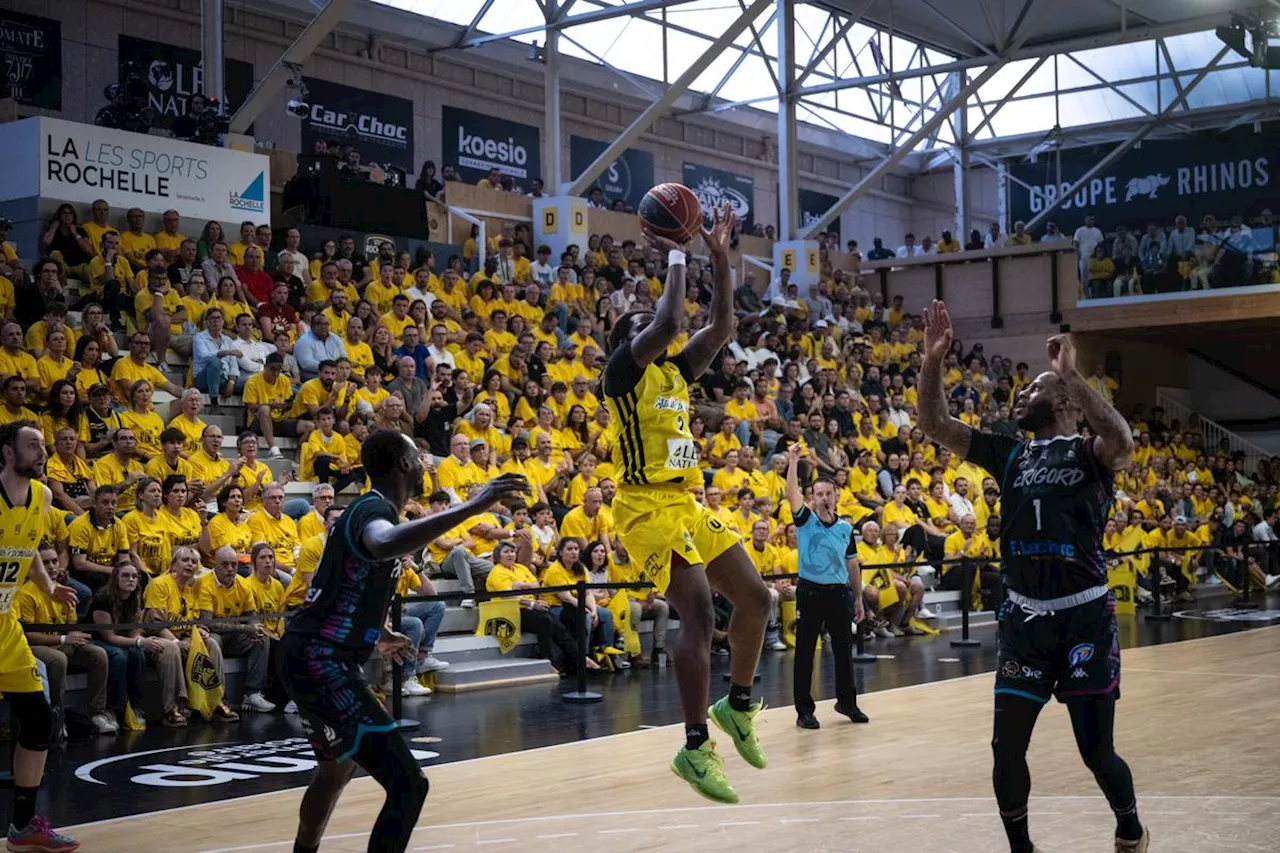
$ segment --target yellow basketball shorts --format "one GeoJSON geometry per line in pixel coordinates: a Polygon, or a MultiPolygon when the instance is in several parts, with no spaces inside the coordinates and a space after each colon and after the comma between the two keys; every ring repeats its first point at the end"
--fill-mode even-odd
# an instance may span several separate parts
{"type": "Polygon", "coordinates": [[[619,488],[612,507],[616,534],[628,552],[632,566],[639,566],[639,580],[651,582],[663,594],[669,586],[672,556],[677,555],[687,564],[705,566],[741,541],[740,537],[695,500],[692,494],[681,488],[653,488],[626,486],[619,488]]]}
{"type": "Polygon", "coordinates": [[[13,614],[0,616],[0,693],[27,693],[42,692],[43,685],[35,659],[20,624],[13,614]]]}

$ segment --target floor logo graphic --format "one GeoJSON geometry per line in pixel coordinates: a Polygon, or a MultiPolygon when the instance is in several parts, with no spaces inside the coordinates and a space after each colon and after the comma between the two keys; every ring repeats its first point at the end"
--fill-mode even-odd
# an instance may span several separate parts
{"type": "MultiPolygon", "coordinates": [[[[81,765],[76,771],[77,779],[97,785],[117,785],[126,782],[152,787],[175,788],[211,787],[277,775],[309,772],[318,765],[307,738],[295,737],[256,743],[226,743],[197,746],[183,746],[118,755],[81,765]]],[[[440,757],[436,752],[411,749],[412,756],[420,762],[440,757]]]]}

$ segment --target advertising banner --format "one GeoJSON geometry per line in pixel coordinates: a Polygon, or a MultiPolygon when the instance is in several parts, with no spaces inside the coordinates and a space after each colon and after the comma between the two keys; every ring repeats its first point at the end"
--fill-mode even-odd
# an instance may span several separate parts
{"type": "Polygon", "coordinates": [[[445,106],[442,111],[442,158],[444,164],[454,164],[462,182],[475,184],[493,168],[498,168],[504,176],[511,176],[517,186],[527,191],[533,178],[541,178],[540,151],[540,130],[536,127],[458,108],[445,106]]]}
{"type": "Polygon", "coordinates": [[[185,218],[235,223],[246,220],[269,224],[269,159],[263,155],[41,117],[16,123],[37,122],[39,197],[86,205],[101,197],[117,210],[137,207],[148,213],[158,213],[177,207],[185,218]]]}
{"type": "Polygon", "coordinates": [[[406,99],[308,77],[303,77],[311,113],[302,123],[302,151],[311,153],[317,140],[353,145],[360,153],[362,165],[398,166],[410,176],[415,175],[413,135],[413,102],[406,99]]]}
{"type": "MultiPolygon", "coordinates": [[[[832,207],[839,199],[835,196],[801,187],[798,191],[799,211],[799,226],[803,229],[807,229],[832,207]]],[[[824,230],[834,233],[838,239],[841,235],[840,218],[838,217],[824,230]]]]}
{"type": "Polygon", "coordinates": [[[705,224],[710,227],[712,220],[712,211],[727,202],[731,203],[740,223],[739,228],[741,233],[748,233],[754,228],[754,183],[752,178],[707,166],[687,162],[683,163],[683,183],[696,194],[703,209],[705,224]]]}
{"type": "MultiPolygon", "coordinates": [[[[1225,221],[1233,214],[1257,215],[1263,208],[1276,205],[1275,151],[1280,143],[1280,123],[1272,123],[1256,134],[1250,125],[1224,132],[1175,140],[1145,141],[1140,149],[1132,149],[1090,180],[1050,216],[1065,234],[1071,234],[1087,213],[1095,216],[1099,227],[1108,232],[1118,223],[1142,229],[1151,221],[1167,227],[1182,213],[1195,228],[1206,213],[1225,221]]],[[[1010,208],[1011,220],[1029,220],[1054,201],[1106,154],[1107,149],[1062,151],[1060,183],[1055,155],[1041,156],[1036,163],[1018,163],[1010,166],[1010,208]]]]}
{"type": "MultiPolygon", "coordinates": [[[[636,210],[645,193],[654,186],[654,159],[651,152],[628,148],[593,182],[600,187],[610,205],[617,199],[621,199],[631,210],[636,210]]],[[[573,135],[570,139],[570,171],[575,178],[587,169],[606,148],[608,143],[573,135]]]]}
{"type": "Polygon", "coordinates": [[[62,92],[61,29],[58,21],[0,9],[0,97],[11,97],[21,104],[55,110],[62,110],[62,92]]]}
{"type": "MultiPolygon", "coordinates": [[[[132,67],[145,75],[148,94],[148,103],[154,114],[154,127],[169,129],[177,117],[186,115],[190,96],[203,92],[203,72],[201,51],[120,35],[118,39],[118,56],[120,80],[124,80],[132,67]]],[[[245,101],[253,85],[253,65],[238,60],[226,59],[224,63],[224,77],[223,114],[229,116],[245,101]]]]}

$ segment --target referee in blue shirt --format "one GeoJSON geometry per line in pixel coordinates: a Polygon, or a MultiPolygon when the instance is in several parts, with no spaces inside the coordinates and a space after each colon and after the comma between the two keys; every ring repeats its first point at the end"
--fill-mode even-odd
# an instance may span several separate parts
{"type": "Polygon", "coordinates": [[[824,628],[830,634],[834,657],[837,698],[834,710],[856,723],[866,723],[870,720],[858,707],[852,660],[852,641],[851,619],[861,622],[864,617],[860,571],[858,567],[852,525],[836,515],[837,490],[833,481],[825,477],[818,478],[813,487],[813,509],[805,506],[797,475],[800,447],[794,444],[788,448],[786,491],[797,529],[799,550],[798,568],[796,648],[793,687],[798,727],[817,730],[820,724],[814,715],[815,706],[811,693],[813,661],[817,641],[824,628]]]}

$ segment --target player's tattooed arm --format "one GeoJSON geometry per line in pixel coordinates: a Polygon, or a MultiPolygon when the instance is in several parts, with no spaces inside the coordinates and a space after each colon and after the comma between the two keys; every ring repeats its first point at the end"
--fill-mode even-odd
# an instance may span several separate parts
{"type": "Polygon", "coordinates": [[[1064,381],[1070,400],[1083,414],[1095,435],[1093,450],[1100,463],[1113,471],[1124,470],[1130,464],[1134,450],[1132,429],[1121,414],[1090,386],[1077,369],[1073,341],[1068,333],[1051,337],[1047,345],[1047,352],[1052,369],[1064,381]]]}
{"type": "Polygon", "coordinates": [[[935,300],[925,310],[925,350],[918,386],[919,425],[926,435],[963,458],[968,454],[972,432],[969,426],[950,415],[943,387],[941,364],[951,346],[953,334],[948,313],[943,301],[935,300]]]}

